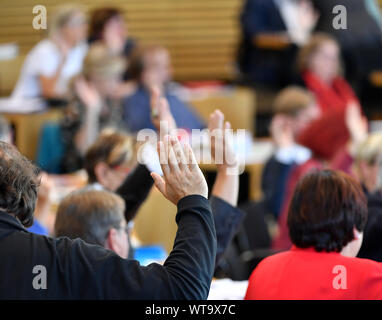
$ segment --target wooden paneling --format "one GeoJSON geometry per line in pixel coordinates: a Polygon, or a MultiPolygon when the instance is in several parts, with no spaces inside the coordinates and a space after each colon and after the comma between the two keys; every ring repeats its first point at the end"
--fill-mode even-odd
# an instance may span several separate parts
{"type": "MultiPolygon", "coordinates": [[[[128,31],[131,37],[136,38],[141,44],[163,44],[169,48],[174,63],[174,75],[176,80],[229,79],[234,76],[234,67],[235,53],[239,36],[238,23],[238,17],[242,4],[242,0],[113,0],[109,1],[101,0],[81,0],[76,2],[82,4],[86,10],[104,6],[116,6],[122,9],[128,22],[128,31]]],[[[19,45],[21,56],[25,55],[45,34],[40,30],[34,30],[32,26],[33,15],[32,9],[35,4],[47,6],[48,16],[57,5],[67,2],[63,0],[41,0],[37,1],[23,0],[0,0],[0,43],[15,42],[19,45]]]]}

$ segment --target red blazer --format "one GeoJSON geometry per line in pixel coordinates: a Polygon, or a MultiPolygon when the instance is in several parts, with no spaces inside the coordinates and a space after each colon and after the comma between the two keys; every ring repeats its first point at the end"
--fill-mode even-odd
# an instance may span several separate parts
{"type": "Polygon", "coordinates": [[[276,254],[265,259],[257,266],[250,277],[245,299],[250,300],[254,299],[267,300],[331,300],[336,299],[349,300],[382,299],[382,264],[366,259],[346,257],[337,252],[317,252],[313,249],[302,249],[294,247],[288,251],[276,254]]]}

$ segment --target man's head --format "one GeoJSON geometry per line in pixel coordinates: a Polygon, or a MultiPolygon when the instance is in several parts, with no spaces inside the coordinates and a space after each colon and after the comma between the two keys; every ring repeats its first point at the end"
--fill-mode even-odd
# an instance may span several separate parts
{"type": "Polygon", "coordinates": [[[172,75],[172,69],[170,55],[168,51],[165,47],[161,46],[148,46],[146,47],[140,48],[134,52],[131,62],[129,66],[129,73],[133,79],[140,83],[149,87],[156,86],[163,87],[167,82],[171,81],[172,75]]]}
{"type": "Polygon", "coordinates": [[[85,161],[84,166],[88,174],[89,179],[89,183],[93,183],[97,182],[109,190],[115,191],[122,183],[135,162],[133,141],[131,137],[123,133],[110,130],[104,130],[100,135],[94,144],[90,147],[85,156],[85,161]]]}
{"type": "Polygon", "coordinates": [[[289,234],[293,244],[301,248],[313,248],[317,251],[340,252],[348,256],[356,257],[362,243],[363,231],[366,223],[368,211],[366,197],[360,185],[355,179],[340,171],[323,170],[321,171],[313,171],[302,178],[296,187],[289,207],[288,220],[289,234]]]}
{"type": "Polygon", "coordinates": [[[306,128],[309,123],[320,115],[320,110],[313,95],[308,91],[302,88],[295,86],[290,86],[280,92],[275,99],[273,105],[274,117],[281,119],[283,124],[292,128],[295,139],[305,127],[306,128]]]}
{"type": "Polygon", "coordinates": [[[39,183],[39,169],[31,163],[28,159],[21,155],[15,147],[4,142],[0,142],[0,210],[4,211],[14,216],[26,227],[30,227],[33,223],[33,215],[36,203],[39,183]]]}
{"type": "Polygon", "coordinates": [[[358,147],[356,151],[355,160],[354,166],[355,172],[360,182],[366,187],[369,192],[374,192],[378,188],[380,183],[378,180],[382,157],[382,133],[374,133],[369,135],[367,139],[360,145],[358,147]]]}
{"type": "Polygon", "coordinates": [[[85,188],[85,189],[75,192],[67,196],[60,204],[57,213],[55,224],[55,234],[57,237],[62,236],[66,236],[72,239],[79,238],[91,244],[96,244],[112,250],[123,258],[127,258],[129,250],[127,228],[126,221],[124,217],[125,205],[123,199],[114,193],[107,191],[101,191],[85,188]]]}

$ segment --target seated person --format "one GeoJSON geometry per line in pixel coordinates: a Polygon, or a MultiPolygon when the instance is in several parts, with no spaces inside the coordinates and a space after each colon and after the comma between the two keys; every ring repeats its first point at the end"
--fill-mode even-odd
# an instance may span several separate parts
{"type": "Polygon", "coordinates": [[[308,160],[311,156],[310,150],[296,143],[296,139],[309,123],[318,117],[320,112],[313,95],[301,88],[291,86],[281,91],[275,99],[273,105],[273,109],[274,115],[271,123],[270,130],[273,141],[276,147],[276,151],[266,163],[262,176],[262,188],[264,196],[264,201],[268,212],[273,214],[277,220],[279,215],[284,197],[287,180],[292,168],[296,165],[301,164],[308,160]]]}
{"type": "Polygon", "coordinates": [[[364,187],[367,191],[369,214],[364,233],[364,240],[358,255],[361,258],[365,258],[377,261],[382,262],[381,238],[382,232],[382,177],[382,167],[381,163],[382,157],[382,133],[373,133],[368,138],[363,145],[359,146],[358,155],[356,158],[356,170],[360,176],[364,179],[364,187]]]}
{"type": "Polygon", "coordinates": [[[350,105],[354,104],[359,105],[359,101],[354,91],[345,79],[341,76],[340,67],[340,48],[337,41],[331,36],[327,34],[315,34],[307,44],[300,49],[297,60],[298,67],[303,85],[314,94],[317,101],[321,109],[322,113],[337,111],[344,111],[350,105]]]}
{"type": "Polygon", "coordinates": [[[289,208],[288,223],[293,246],[290,251],[276,254],[263,260],[256,268],[251,275],[245,299],[309,300],[322,299],[346,299],[357,300],[382,298],[382,265],[371,260],[355,258],[362,244],[363,234],[368,214],[366,198],[361,187],[355,179],[339,171],[324,170],[311,172],[300,181],[296,188],[289,208]]]}
{"type": "Polygon", "coordinates": [[[288,62],[294,59],[296,51],[296,46],[301,46],[308,40],[317,20],[317,15],[310,0],[247,0],[244,5],[240,19],[242,35],[242,41],[239,49],[238,58],[239,67],[241,72],[244,76],[245,81],[276,86],[282,85],[289,80],[290,66],[288,62]]]}
{"type": "MultiPolygon", "coordinates": [[[[89,43],[93,44],[94,43],[100,42],[106,46],[111,53],[122,57],[129,63],[133,50],[136,45],[134,40],[129,37],[128,32],[128,27],[124,18],[123,13],[120,9],[112,7],[103,7],[94,9],[90,14],[89,33],[89,43]]],[[[129,95],[135,90],[136,85],[133,81],[129,81],[129,76],[126,69],[123,76],[124,81],[119,85],[117,91],[118,96],[123,97],[129,95]]]]}
{"type": "Polygon", "coordinates": [[[0,251],[3,256],[7,256],[0,265],[1,284],[0,295],[2,299],[158,299],[207,299],[214,270],[216,253],[216,236],[213,218],[208,199],[208,187],[203,175],[196,162],[191,148],[187,143],[185,149],[192,162],[185,166],[181,165],[186,155],[176,138],[167,136],[159,144],[159,150],[166,163],[161,164],[164,175],[160,189],[164,194],[179,209],[176,218],[178,229],[173,250],[162,266],[155,263],[143,268],[135,261],[122,258],[113,252],[99,246],[90,245],[79,239],[71,240],[65,237],[56,239],[30,233],[24,228],[31,226],[38,188],[37,168],[17,151],[13,146],[0,142],[0,208],[0,251]],[[36,264],[44,267],[47,281],[41,280],[37,285],[45,290],[36,290],[36,282],[32,279],[36,264]],[[170,161],[167,153],[162,150],[168,150],[177,156],[170,161]]]}
{"type": "Polygon", "coordinates": [[[124,119],[128,129],[132,132],[138,132],[139,130],[149,128],[154,129],[155,127],[151,120],[150,110],[150,88],[158,86],[162,94],[168,101],[171,112],[175,120],[177,127],[190,131],[193,129],[201,129],[206,126],[201,119],[193,109],[182,101],[176,96],[172,94],[169,88],[169,83],[171,80],[171,65],[170,56],[168,50],[163,47],[157,46],[140,48],[133,54],[128,71],[132,79],[138,83],[138,90],[124,100],[124,119]]]}
{"type": "Polygon", "coordinates": [[[358,180],[361,184],[366,194],[370,195],[377,191],[379,183],[378,182],[379,176],[378,172],[379,172],[380,161],[382,156],[382,134],[377,132],[368,135],[364,142],[357,146],[354,158],[353,171],[358,180]]]}
{"type": "Polygon", "coordinates": [[[59,7],[49,20],[49,37],[39,42],[29,53],[26,58],[17,83],[12,94],[13,98],[31,98],[42,97],[48,99],[67,99],[67,95],[69,90],[69,83],[72,77],[81,72],[83,61],[87,51],[87,44],[85,43],[87,27],[86,17],[83,12],[79,7],[71,5],[67,5],[59,7]]]}
{"type": "Polygon", "coordinates": [[[350,173],[354,155],[357,146],[367,137],[368,127],[367,119],[362,115],[358,106],[353,105],[344,112],[330,112],[323,115],[310,123],[300,134],[297,138],[297,142],[311,150],[313,156],[303,163],[294,167],[291,171],[289,175],[285,190],[285,194],[278,222],[279,231],[273,241],[272,248],[278,250],[288,250],[291,246],[291,242],[289,235],[287,224],[288,208],[295,188],[299,180],[313,169],[330,169],[339,170],[350,173]]]}
{"type": "Polygon", "coordinates": [[[125,126],[122,120],[122,108],[119,99],[115,97],[114,93],[118,85],[121,81],[121,77],[125,66],[125,61],[121,58],[110,54],[105,46],[101,44],[92,45],[85,59],[82,73],[73,80],[72,97],[69,105],[65,110],[64,118],[60,124],[61,135],[64,146],[64,154],[61,160],[61,173],[73,172],[82,168],[83,157],[87,149],[92,145],[103,128],[110,127],[123,130],[125,126]]]}
{"type": "MultiPolygon", "coordinates": [[[[317,24],[316,31],[331,34],[338,42],[343,55],[346,74],[346,78],[356,88],[360,86],[361,82],[367,78],[371,71],[382,69],[382,63],[380,58],[382,53],[382,31],[379,24],[378,15],[380,20],[380,12],[375,10],[380,10],[373,0],[313,0],[315,7],[320,13],[320,17],[317,24]],[[333,11],[333,8],[338,5],[346,7],[346,29],[333,27],[333,20],[336,16],[333,11]],[[369,11],[374,10],[374,13],[369,11]]],[[[345,19],[341,19],[343,24],[345,19]]]]}

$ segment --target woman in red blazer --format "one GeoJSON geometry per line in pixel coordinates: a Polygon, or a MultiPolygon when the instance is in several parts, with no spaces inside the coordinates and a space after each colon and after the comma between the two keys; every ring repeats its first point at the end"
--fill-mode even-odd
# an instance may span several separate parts
{"type": "Polygon", "coordinates": [[[251,275],[245,299],[291,299],[295,300],[306,299],[382,299],[382,265],[371,260],[355,258],[362,244],[363,232],[367,217],[367,202],[361,187],[355,179],[340,171],[322,170],[307,174],[297,185],[289,208],[288,219],[288,226],[293,246],[291,250],[268,257],[259,264],[251,275]]]}
{"type": "Polygon", "coordinates": [[[340,48],[335,38],[330,35],[323,33],[316,33],[305,46],[300,49],[297,60],[298,67],[303,83],[315,96],[321,109],[322,114],[329,112],[344,111],[350,105],[354,104],[359,105],[359,101],[355,93],[347,81],[341,76],[340,59],[340,48]]]}

